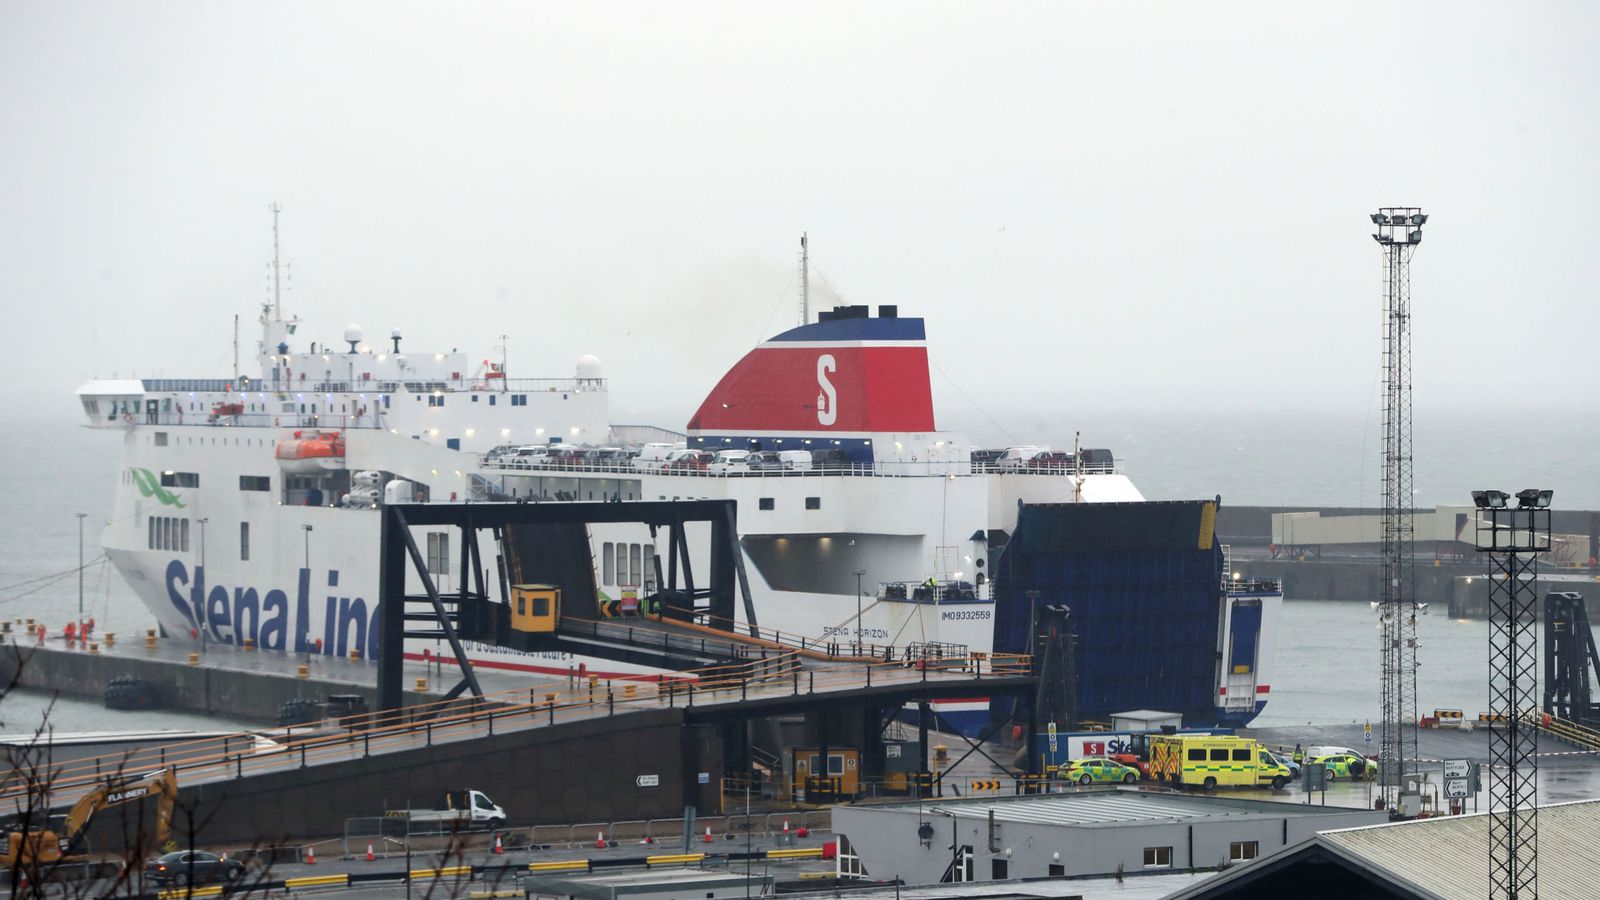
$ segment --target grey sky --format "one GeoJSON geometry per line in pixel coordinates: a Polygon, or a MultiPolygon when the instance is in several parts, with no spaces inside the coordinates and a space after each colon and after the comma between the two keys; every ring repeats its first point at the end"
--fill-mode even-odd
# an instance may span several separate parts
{"type": "MultiPolygon", "coordinates": [[[[680,426],[720,374],[751,344],[796,322],[796,237],[809,230],[820,276],[851,303],[894,303],[926,318],[938,369],[995,417],[1224,408],[1367,410],[1377,382],[1381,259],[1365,216],[1382,204],[1422,204],[1432,216],[1415,263],[1417,406],[1529,405],[1595,412],[1595,312],[1597,18],[1593,4],[887,4],[7,3],[0,8],[0,260],[12,345],[2,364],[24,407],[71,411],[70,390],[90,375],[227,375],[233,314],[239,313],[248,357],[270,244],[268,202],[280,201],[294,287],[286,302],[330,342],[352,320],[376,338],[398,324],[417,350],[459,347],[481,357],[508,332],[513,376],[566,375],[579,352],[599,354],[612,381],[614,419],[680,426]]],[[[972,411],[936,371],[941,410],[972,411]]]]}

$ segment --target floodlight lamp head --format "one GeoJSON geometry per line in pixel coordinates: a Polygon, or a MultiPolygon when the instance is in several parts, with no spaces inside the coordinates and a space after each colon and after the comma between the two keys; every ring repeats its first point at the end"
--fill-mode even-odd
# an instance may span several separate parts
{"type": "Polygon", "coordinates": [[[1507,504],[1507,495],[1504,491],[1490,490],[1472,491],[1472,496],[1476,507],[1484,509],[1496,509],[1505,508],[1507,504]]]}
{"type": "Polygon", "coordinates": [[[1428,217],[1426,215],[1419,212],[1414,214],[1410,218],[1411,224],[1418,226],[1420,226],[1426,223],[1428,217]]]}
{"type": "Polygon", "coordinates": [[[1526,489],[1521,491],[1517,495],[1519,509],[1541,509],[1549,507],[1554,491],[1537,489],[1526,489]]]}
{"type": "Polygon", "coordinates": [[[1387,217],[1384,215],[1379,213],[1375,213],[1370,216],[1372,223],[1379,225],[1384,225],[1388,224],[1387,217]]]}

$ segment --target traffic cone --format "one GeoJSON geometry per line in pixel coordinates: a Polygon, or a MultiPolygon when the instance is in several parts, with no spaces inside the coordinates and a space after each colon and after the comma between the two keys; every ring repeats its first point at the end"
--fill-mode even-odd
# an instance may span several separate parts
{"type": "Polygon", "coordinates": [[[365,859],[369,862],[375,861],[376,857],[375,856],[373,843],[369,842],[366,853],[365,859]]]}
{"type": "Polygon", "coordinates": [[[602,829],[602,831],[597,831],[596,847],[600,849],[605,849],[607,845],[602,829]]]}
{"type": "Polygon", "coordinates": [[[789,822],[786,818],[783,823],[783,834],[787,836],[790,832],[790,826],[789,822]]]}
{"type": "Polygon", "coordinates": [[[498,831],[495,835],[494,843],[492,853],[499,855],[503,855],[504,851],[501,837],[498,831]]]}
{"type": "Polygon", "coordinates": [[[314,845],[307,845],[306,848],[304,863],[308,865],[314,864],[316,863],[315,850],[314,845]]]}
{"type": "Polygon", "coordinates": [[[705,830],[704,838],[704,842],[709,843],[713,842],[711,827],[707,826],[705,830]]]}

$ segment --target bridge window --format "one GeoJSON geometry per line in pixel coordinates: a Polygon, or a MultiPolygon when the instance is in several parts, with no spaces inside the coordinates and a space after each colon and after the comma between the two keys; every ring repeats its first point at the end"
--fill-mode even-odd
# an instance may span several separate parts
{"type": "Polygon", "coordinates": [[[1171,846],[1165,847],[1148,847],[1143,849],[1143,864],[1145,868],[1170,868],[1172,864],[1171,859],[1171,846]]]}
{"type": "Polygon", "coordinates": [[[758,499],[758,509],[764,511],[769,511],[774,510],[774,498],[768,497],[764,497],[758,499]]]}
{"type": "Polygon", "coordinates": [[[198,473],[185,472],[164,471],[161,476],[161,486],[168,487],[197,488],[199,483],[198,473]]]}
{"type": "Polygon", "coordinates": [[[805,497],[805,510],[819,510],[821,506],[820,497],[805,497]]]}
{"type": "Polygon", "coordinates": [[[241,475],[239,478],[239,489],[242,491],[251,491],[270,492],[270,476],[255,476],[241,475]]]}

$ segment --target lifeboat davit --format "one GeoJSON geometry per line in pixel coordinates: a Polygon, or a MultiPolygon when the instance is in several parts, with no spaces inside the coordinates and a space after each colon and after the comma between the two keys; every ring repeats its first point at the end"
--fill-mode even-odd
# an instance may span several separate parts
{"type": "Polygon", "coordinates": [[[316,474],[345,468],[345,438],[340,432],[302,432],[296,431],[291,438],[280,440],[275,446],[275,456],[281,469],[289,474],[316,474]]]}

